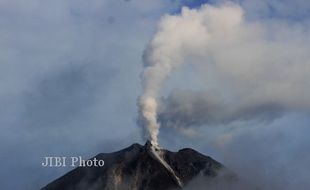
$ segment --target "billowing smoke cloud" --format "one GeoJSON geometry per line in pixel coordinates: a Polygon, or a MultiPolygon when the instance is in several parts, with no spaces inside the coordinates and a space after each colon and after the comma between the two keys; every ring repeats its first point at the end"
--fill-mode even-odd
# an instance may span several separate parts
{"type": "Polygon", "coordinates": [[[286,111],[284,107],[276,102],[254,102],[249,104],[241,103],[237,105],[233,105],[232,103],[226,103],[223,99],[208,92],[203,91],[195,92],[187,90],[174,90],[167,99],[162,99],[161,106],[158,112],[159,112],[158,119],[161,125],[174,128],[180,130],[185,136],[191,136],[193,131],[185,129],[192,127],[198,127],[204,125],[216,126],[219,125],[225,125],[234,122],[240,122],[253,121],[268,123],[281,116],[286,111]]]}
{"type": "MultiPolygon", "coordinates": [[[[303,111],[308,111],[310,107],[310,90],[306,87],[310,86],[310,57],[308,51],[310,47],[309,28],[305,25],[293,23],[287,23],[282,20],[268,21],[249,21],[245,19],[242,7],[232,3],[227,3],[219,6],[205,5],[198,10],[194,9],[183,8],[180,15],[170,15],[164,16],[159,24],[158,30],[146,50],[144,57],[145,70],[142,77],[144,93],[139,99],[140,111],[140,120],[146,128],[147,136],[156,143],[159,126],[171,126],[180,128],[212,124],[225,124],[236,121],[271,121],[286,112],[303,111]],[[160,98],[160,91],[163,84],[173,70],[185,63],[195,65],[198,69],[197,75],[202,76],[205,92],[185,91],[176,91],[166,98],[160,98]]],[[[186,80],[183,85],[186,90],[186,80]]]]}

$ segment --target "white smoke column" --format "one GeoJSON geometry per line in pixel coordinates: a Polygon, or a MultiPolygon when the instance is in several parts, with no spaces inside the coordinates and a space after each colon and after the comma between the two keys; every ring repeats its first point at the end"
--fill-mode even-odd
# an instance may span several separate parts
{"type": "Polygon", "coordinates": [[[205,54],[205,52],[200,52],[195,50],[205,50],[207,46],[210,37],[210,33],[215,32],[222,32],[229,28],[239,24],[241,19],[242,13],[240,7],[231,5],[224,6],[220,8],[206,5],[199,10],[191,10],[187,8],[182,9],[181,15],[175,16],[168,15],[164,16],[159,24],[158,30],[145,51],[143,58],[145,68],[142,77],[143,93],[140,97],[138,102],[139,108],[139,120],[144,128],[146,138],[150,140],[153,145],[158,145],[157,137],[159,132],[160,125],[157,120],[158,98],[162,85],[173,70],[181,65],[185,61],[184,58],[190,55],[201,54],[205,54]],[[207,23],[211,25],[211,27],[219,29],[219,31],[208,31],[207,23]]]}
{"type": "Polygon", "coordinates": [[[159,127],[160,127],[157,121],[157,103],[155,98],[150,96],[142,96],[139,101],[140,117],[140,121],[144,124],[142,124],[146,133],[146,138],[150,140],[152,144],[158,146],[158,141],[157,137],[159,132],[159,127]]]}

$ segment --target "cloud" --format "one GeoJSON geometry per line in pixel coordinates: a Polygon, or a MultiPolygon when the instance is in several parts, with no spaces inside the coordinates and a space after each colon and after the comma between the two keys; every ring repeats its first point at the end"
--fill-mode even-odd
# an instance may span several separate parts
{"type": "Polygon", "coordinates": [[[267,19],[271,17],[279,18],[294,21],[298,21],[307,19],[310,15],[309,14],[310,7],[309,2],[306,1],[308,0],[298,0],[294,1],[284,0],[278,1],[280,0],[261,0],[263,1],[257,0],[232,0],[242,5],[247,11],[247,13],[251,18],[267,19]]]}
{"type": "Polygon", "coordinates": [[[246,130],[238,130],[230,135],[232,135],[231,139],[218,147],[224,159],[224,163],[235,171],[239,173],[239,176],[260,189],[288,189],[307,189],[309,186],[309,182],[304,178],[309,175],[309,168],[306,163],[308,163],[310,158],[310,154],[305,145],[305,144],[309,143],[309,139],[304,134],[309,132],[307,115],[291,115],[279,120],[272,125],[256,127],[246,130]]]}
{"type": "Polygon", "coordinates": [[[300,189],[305,190],[310,186],[307,176],[309,176],[309,167],[307,164],[310,160],[310,153],[307,147],[310,139],[306,136],[309,132],[309,118],[307,114],[289,114],[284,117],[277,119],[273,123],[266,125],[237,126],[233,130],[225,126],[221,126],[203,131],[199,131],[200,137],[196,138],[185,138],[179,141],[180,138],[173,132],[165,130],[165,134],[167,138],[160,138],[162,144],[167,145],[174,146],[176,150],[187,145],[205,154],[210,156],[223,164],[238,176],[238,180],[234,180],[226,179],[221,177],[214,180],[207,180],[202,177],[198,177],[191,182],[185,189],[206,189],[206,188],[222,190],[232,189],[261,190],[285,190],[300,189]]]}
{"type": "Polygon", "coordinates": [[[120,1],[108,0],[73,1],[49,0],[44,2],[39,0],[18,1],[1,0],[0,5],[0,99],[1,106],[0,111],[0,161],[3,165],[0,175],[3,180],[0,185],[0,189],[37,189],[41,187],[70,169],[47,169],[40,166],[42,157],[48,155],[74,156],[79,155],[90,157],[100,152],[107,152],[116,150],[141,140],[138,129],[134,121],[136,114],[136,98],[140,90],[139,79],[141,56],[145,45],[151,36],[158,18],[164,12],[170,10],[169,3],[149,0],[120,1]]]}

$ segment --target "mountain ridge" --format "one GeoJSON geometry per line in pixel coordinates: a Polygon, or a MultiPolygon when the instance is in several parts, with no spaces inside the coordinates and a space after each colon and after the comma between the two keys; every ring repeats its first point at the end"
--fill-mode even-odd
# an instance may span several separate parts
{"type": "MultiPolygon", "coordinates": [[[[167,169],[167,168],[152,156],[150,152],[151,149],[148,141],[144,146],[137,143],[135,143],[128,147],[111,153],[100,153],[93,157],[99,160],[104,160],[105,164],[103,167],[80,167],[76,168],[45,186],[40,190],[97,190],[101,189],[110,190],[158,190],[181,189],[182,187],[177,182],[172,174],[167,169]]],[[[216,177],[221,169],[226,169],[223,165],[212,158],[204,155],[191,148],[183,148],[176,152],[162,149],[156,151],[161,151],[163,160],[172,168],[173,172],[182,182],[185,186],[193,179],[198,176],[205,176],[207,181],[208,180],[216,177]]]]}

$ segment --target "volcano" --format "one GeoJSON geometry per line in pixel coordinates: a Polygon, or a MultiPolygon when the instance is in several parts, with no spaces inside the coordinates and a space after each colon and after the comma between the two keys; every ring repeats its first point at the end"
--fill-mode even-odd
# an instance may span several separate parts
{"type": "Polygon", "coordinates": [[[155,147],[149,142],[149,141],[143,146],[139,144],[134,144],[129,147],[119,151],[111,153],[101,153],[94,157],[98,160],[104,160],[105,165],[102,167],[79,167],[71,171],[42,188],[41,190],[126,190],[160,190],[181,189],[197,176],[203,176],[206,181],[211,180],[219,175],[219,171],[225,169],[223,165],[210,157],[202,154],[192,149],[188,148],[182,149],[177,152],[173,152],[155,147]],[[160,159],[157,155],[160,155],[160,159]]]}

